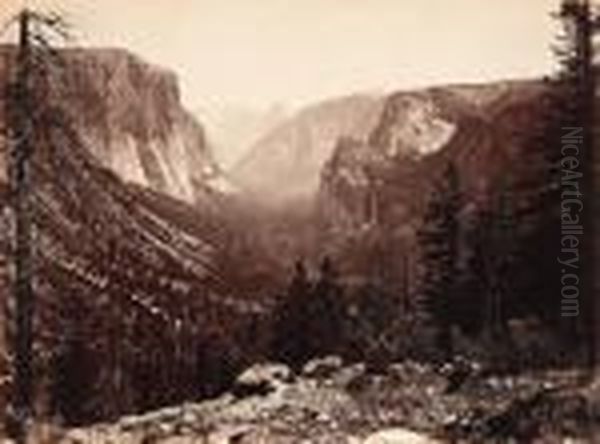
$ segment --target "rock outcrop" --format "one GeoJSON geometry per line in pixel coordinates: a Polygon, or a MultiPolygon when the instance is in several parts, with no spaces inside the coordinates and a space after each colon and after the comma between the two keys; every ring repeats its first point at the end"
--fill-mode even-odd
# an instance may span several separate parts
{"type": "MultiPolygon", "coordinates": [[[[542,126],[545,110],[544,101],[550,89],[541,81],[515,81],[484,85],[439,87],[415,92],[399,92],[387,98],[380,120],[365,140],[346,137],[339,140],[336,148],[323,168],[318,206],[324,230],[319,241],[340,258],[348,272],[355,274],[370,273],[369,267],[378,268],[380,273],[395,273],[384,269],[386,258],[397,258],[390,266],[395,269],[397,279],[402,257],[414,256],[415,234],[421,222],[433,185],[437,182],[451,161],[456,167],[465,199],[472,207],[484,207],[503,176],[510,171],[513,177],[526,178],[535,167],[527,159],[533,137],[542,126]]],[[[409,271],[415,265],[410,263],[405,265],[409,271]]]]}
{"type": "MultiPolygon", "coordinates": [[[[124,50],[116,49],[64,49],[59,52],[63,64],[56,71],[54,80],[56,84],[55,92],[74,129],[93,155],[106,167],[112,170],[125,181],[132,182],[189,202],[202,198],[206,191],[207,183],[220,175],[202,126],[182,105],[177,78],[175,74],[157,66],[152,65],[124,50]]],[[[7,46],[0,48],[0,81],[8,80],[6,72],[12,62],[12,49],[7,46]]]]}

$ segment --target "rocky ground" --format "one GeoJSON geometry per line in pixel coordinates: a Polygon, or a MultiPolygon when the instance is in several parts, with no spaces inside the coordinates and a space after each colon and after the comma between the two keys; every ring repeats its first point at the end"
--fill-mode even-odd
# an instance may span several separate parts
{"type": "Polygon", "coordinates": [[[287,366],[276,364],[257,365],[244,372],[230,392],[216,399],[196,404],[188,404],[138,416],[126,417],[115,423],[65,431],[44,431],[48,438],[39,438],[36,442],[75,444],[151,444],[177,444],[192,443],[215,444],[289,444],[300,443],[346,444],[477,443],[600,443],[600,391],[588,385],[582,389],[574,372],[565,371],[541,372],[512,376],[500,376],[488,374],[473,362],[459,361],[439,367],[411,362],[391,365],[380,372],[368,371],[364,364],[344,365],[339,358],[331,357],[310,362],[299,374],[294,374],[287,366]]]}

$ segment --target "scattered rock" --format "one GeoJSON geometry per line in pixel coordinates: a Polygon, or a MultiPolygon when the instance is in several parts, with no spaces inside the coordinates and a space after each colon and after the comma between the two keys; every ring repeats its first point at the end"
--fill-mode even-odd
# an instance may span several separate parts
{"type": "Polygon", "coordinates": [[[337,356],[329,356],[327,357],[314,359],[308,362],[304,367],[302,371],[302,376],[309,378],[318,379],[322,380],[331,378],[343,368],[343,359],[337,356]]]}
{"type": "Polygon", "coordinates": [[[289,367],[283,364],[278,364],[268,363],[266,364],[258,364],[251,367],[242,373],[236,380],[232,391],[235,396],[239,398],[243,398],[253,396],[264,396],[279,389],[283,386],[292,382],[293,380],[292,372],[289,367]]]}
{"type": "Polygon", "coordinates": [[[600,394],[586,389],[566,389],[564,372],[543,372],[514,375],[483,375],[463,363],[455,363],[444,368],[416,362],[395,363],[382,374],[369,373],[363,364],[338,367],[339,359],[333,357],[312,362],[308,372],[312,377],[300,376],[294,379],[289,368],[279,364],[264,364],[251,367],[237,379],[236,390],[244,389],[242,397],[227,393],[217,398],[194,404],[187,404],[134,417],[126,417],[113,424],[98,425],[82,431],[71,430],[66,439],[55,441],[64,444],[243,444],[402,444],[448,442],[503,442],[562,443],[564,438],[576,439],[583,443],[600,441],[585,439],[586,434],[600,432],[600,394]],[[458,380],[455,390],[444,390],[455,376],[458,380]],[[356,381],[360,381],[361,390],[355,390],[356,381]]]}
{"type": "Polygon", "coordinates": [[[245,425],[242,426],[232,427],[215,433],[210,435],[207,441],[207,444],[236,444],[242,442],[243,439],[253,433],[254,429],[253,427],[245,425]]]}
{"type": "Polygon", "coordinates": [[[479,375],[480,367],[477,363],[469,361],[461,357],[457,357],[451,362],[444,365],[440,371],[441,374],[447,378],[448,382],[446,389],[446,393],[453,393],[462,388],[463,386],[469,379],[479,375]]]}
{"type": "Polygon", "coordinates": [[[343,368],[334,375],[333,378],[335,385],[345,388],[353,384],[363,377],[366,373],[366,365],[363,363],[358,363],[343,368]]]}
{"type": "Polygon", "coordinates": [[[423,435],[403,429],[390,429],[388,430],[381,431],[372,435],[365,440],[364,444],[438,444],[440,442],[423,435]]]}

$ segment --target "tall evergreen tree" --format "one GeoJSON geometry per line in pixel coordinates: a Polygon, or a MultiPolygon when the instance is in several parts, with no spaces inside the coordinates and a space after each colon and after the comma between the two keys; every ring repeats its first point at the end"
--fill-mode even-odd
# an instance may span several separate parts
{"type": "Polygon", "coordinates": [[[587,361],[591,369],[598,366],[598,349],[600,342],[600,305],[596,300],[598,273],[594,268],[597,255],[596,248],[600,246],[596,240],[596,231],[594,226],[599,215],[598,206],[595,202],[595,162],[598,162],[594,149],[596,86],[596,74],[594,68],[594,59],[593,40],[599,24],[598,18],[594,16],[590,0],[563,0],[558,15],[562,23],[564,33],[557,54],[560,67],[558,79],[562,94],[561,123],[563,130],[581,128],[583,133],[582,144],[578,155],[582,177],[580,187],[585,202],[581,218],[584,231],[591,240],[583,243],[581,264],[582,266],[579,328],[589,351],[587,361]]]}
{"type": "Polygon", "coordinates": [[[52,45],[53,40],[57,35],[63,38],[67,36],[67,28],[59,15],[45,15],[25,8],[15,18],[18,28],[18,39],[15,58],[7,92],[7,139],[9,143],[9,183],[11,203],[14,214],[14,239],[13,246],[14,258],[13,295],[8,300],[8,323],[7,333],[14,357],[13,383],[8,422],[9,432],[17,443],[26,442],[27,428],[33,416],[34,390],[34,359],[33,350],[34,334],[33,330],[35,301],[33,280],[35,271],[34,260],[32,204],[33,196],[33,157],[43,137],[41,132],[49,126],[46,101],[52,89],[59,87],[51,75],[60,61],[52,45]]]}
{"type": "Polygon", "coordinates": [[[486,325],[484,321],[485,315],[484,295],[488,293],[490,286],[487,257],[489,253],[488,246],[488,227],[492,216],[490,211],[486,209],[473,209],[467,217],[464,240],[465,244],[465,272],[462,277],[461,284],[462,291],[457,306],[456,314],[457,322],[463,333],[470,337],[479,337],[486,325]]]}
{"type": "Polygon", "coordinates": [[[296,367],[300,366],[313,357],[321,356],[342,351],[345,315],[345,307],[343,299],[343,290],[337,279],[337,273],[330,259],[326,257],[321,264],[317,281],[313,283],[309,280],[307,271],[302,261],[296,264],[294,275],[286,294],[274,310],[272,352],[273,357],[296,367]]]}
{"type": "Polygon", "coordinates": [[[309,305],[312,288],[305,265],[302,261],[296,261],[294,273],[287,291],[273,312],[273,327],[272,354],[274,358],[295,366],[301,365],[310,355],[310,339],[307,335],[307,331],[309,315],[309,305]]]}
{"type": "Polygon", "coordinates": [[[460,227],[459,216],[462,206],[462,197],[458,173],[454,164],[450,163],[445,170],[442,179],[433,191],[424,218],[423,225],[418,234],[422,254],[421,261],[422,274],[421,279],[421,303],[425,311],[431,319],[436,329],[436,343],[446,360],[453,353],[452,330],[455,306],[457,301],[459,276],[459,234],[460,227]]]}
{"type": "Polygon", "coordinates": [[[514,210],[514,197],[510,183],[504,178],[501,184],[493,206],[493,218],[488,220],[489,224],[488,255],[486,260],[489,286],[486,301],[485,320],[488,327],[490,336],[495,339],[499,338],[506,339],[508,333],[506,324],[510,315],[511,298],[516,291],[515,278],[518,243],[517,232],[518,220],[514,210]]]}
{"type": "Polygon", "coordinates": [[[309,306],[309,319],[311,320],[308,333],[312,341],[312,354],[319,356],[341,352],[345,314],[345,305],[343,299],[343,290],[338,280],[338,274],[330,258],[326,257],[321,262],[318,279],[314,287],[309,306]]]}

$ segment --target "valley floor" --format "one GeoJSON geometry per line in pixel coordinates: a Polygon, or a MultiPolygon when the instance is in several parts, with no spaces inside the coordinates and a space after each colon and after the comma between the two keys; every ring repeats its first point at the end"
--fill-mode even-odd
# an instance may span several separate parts
{"type": "Polygon", "coordinates": [[[193,444],[286,444],[305,443],[339,444],[494,443],[600,443],[600,390],[579,384],[577,371],[548,371],[511,376],[486,375],[476,365],[466,362],[435,368],[429,365],[407,362],[391,365],[377,373],[368,371],[363,364],[343,365],[337,357],[311,361],[300,374],[293,374],[286,366],[271,364],[257,365],[241,375],[232,391],[216,399],[195,404],[191,403],[138,416],[125,417],[115,423],[65,431],[45,431],[46,437],[36,439],[35,443],[94,444],[120,443],[125,444],[193,444]]]}

